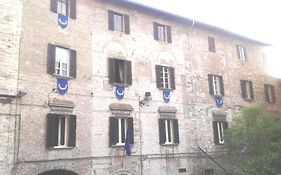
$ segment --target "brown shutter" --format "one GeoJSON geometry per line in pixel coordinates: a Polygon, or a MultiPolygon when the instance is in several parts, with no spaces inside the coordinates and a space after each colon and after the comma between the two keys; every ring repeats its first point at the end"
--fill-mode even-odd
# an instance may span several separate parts
{"type": "Polygon", "coordinates": [[[115,59],[111,58],[108,59],[108,63],[109,67],[108,65],[109,80],[110,85],[111,84],[115,83],[115,59]]]}
{"type": "Polygon", "coordinates": [[[130,135],[129,134],[130,138],[129,141],[130,139],[130,144],[134,144],[134,135],[133,122],[133,118],[131,117],[127,119],[128,121],[128,128],[130,135]]]}
{"type": "Polygon", "coordinates": [[[239,50],[239,45],[236,45],[237,57],[240,59],[241,58],[239,50]]]}
{"type": "Polygon", "coordinates": [[[225,121],[221,122],[223,123],[223,126],[224,132],[227,128],[228,130],[228,123],[225,121]]]}
{"type": "Polygon", "coordinates": [[[114,12],[110,10],[108,10],[108,30],[114,31],[114,19],[113,18],[114,12]]]}
{"type": "Polygon", "coordinates": [[[240,80],[241,88],[241,92],[242,98],[246,98],[246,82],[244,80],[240,80]]]}
{"type": "Polygon", "coordinates": [[[57,13],[57,0],[50,0],[50,11],[55,12],[53,13],[57,13]]]}
{"type": "Polygon", "coordinates": [[[219,76],[220,86],[220,94],[224,96],[225,95],[224,92],[224,86],[223,77],[221,76],[219,76]]]}
{"type": "Polygon", "coordinates": [[[108,146],[116,145],[116,144],[118,141],[118,118],[112,117],[110,117],[109,124],[109,136],[110,134],[109,138],[110,138],[109,143],[110,145],[108,146]]]}
{"type": "Polygon", "coordinates": [[[268,85],[264,84],[265,96],[267,102],[270,102],[268,88],[270,87],[268,85]]]}
{"type": "Polygon", "coordinates": [[[214,95],[213,81],[213,75],[212,74],[208,74],[208,79],[209,89],[209,93],[210,95],[214,95]]]}
{"type": "Polygon", "coordinates": [[[75,50],[70,50],[70,71],[69,73],[70,77],[76,78],[76,74],[77,60],[77,54],[75,50]]]}
{"type": "MultiPolygon", "coordinates": [[[[73,147],[77,146],[76,145],[76,115],[70,115],[69,120],[69,133],[68,133],[69,135],[68,146],[73,147]]],[[[66,118],[67,120],[67,117],[66,118]]]]}
{"type": "Polygon", "coordinates": [[[244,56],[246,61],[248,58],[247,51],[246,47],[243,47],[244,51],[244,56]]]}
{"type": "Polygon", "coordinates": [[[126,69],[125,67],[126,73],[126,80],[125,84],[130,85],[132,85],[132,74],[131,61],[125,61],[125,63],[126,69]]]}
{"type": "Polygon", "coordinates": [[[47,135],[46,144],[47,148],[51,148],[55,146],[56,144],[57,146],[58,136],[58,116],[55,114],[48,113],[47,116],[47,130],[46,137],[47,135]]]}
{"type": "Polygon", "coordinates": [[[164,144],[165,144],[166,138],[165,126],[165,122],[164,119],[159,119],[159,141],[161,145],[164,144]]]}
{"type": "Polygon", "coordinates": [[[216,52],[215,45],[215,39],[212,37],[208,37],[209,51],[214,52],[216,52]]]}
{"type": "Polygon", "coordinates": [[[175,90],[175,77],[174,68],[172,67],[168,68],[170,69],[170,77],[171,89],[175,90]]]}
{"type": "Polygon", "coordinates": [[[130,22],[129,15],[125,14],[124,15],[125,29],[125,33],[128,34],[130,34],[130,22]]]}
{"type": "Polygon", "coordinates": [[[213,121],[213,127],[214,141],[215,144],[219,144],[218,130],[217,125],[218,122],[217,121],[213,121]]]}
{"type": "Polygon", "coordinates": [[[249,81],[250,87],[250,91],[251,99],[254,99],[254,96],[253,85],[251,81],[249,81]]]}
{"type": "Polygon", "coordinates": [[[76,19],[76,0],[70,0],[70,18],[75,19],[76,19]]]}
{"type": "Polygon", "coordinates": [[[153,29],[154,35],[154,39],[158,41],[159,40],[158,35],[158,24],[154,22],[153,23],[153,29]]]}
{"type": "Polygon", "coordinates": [[[161,73],[160,72],[161,66],[157,65],[155,66],[156,78],[156,82],[157,88],[161,88],[161,79],[160,75],[161,73]]]}
{"type": "Polygon", "coordinates": [[[167,34],[167,39],[168,43],[172,43],[172,39],[171,28],[170,26],[166,26],[167,34]]]}
{"type": "Polygon", "coordinates": [[[48,54],[47,58],[48,56],[47,61],[47,72],[48,74],[52,74],[55,73],[55,64],[56,50],[56,46],[51,44],[48,44],[48,54]]]}
{"type": "Polygon", "coordinates": [[[275,97],[275,93],[274,86],[271,86],[271,91],[272,89],[271,93],[272,91],[272,99],[273,101],[271,102],[275,102],[276,98],[275,97]]]}
{"type": "Polygon", "coordinates": [[[179,135],[178,120],[176,119],[174,120],[173,121],[173,127],[174,131],[173,129],[174,135],[174,143],[180,144],[179,143],[179,135]]]}

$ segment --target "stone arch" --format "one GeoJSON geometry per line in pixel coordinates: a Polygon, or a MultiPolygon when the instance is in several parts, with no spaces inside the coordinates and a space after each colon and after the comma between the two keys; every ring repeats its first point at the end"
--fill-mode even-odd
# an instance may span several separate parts
{"type": "Polygon", "coordinates": [[[128,59],[128,55],[126,50],[122,44],[118,42],[112,41],[113,42],[109,42],[105,45],[104,50],[104,52],[103,52],[106,58],[113,58],[124,59],[128,59]]]}
{"type": "Polygon", "coordinates": [[[169,65],[167,66],[175,67],[176,65],[176,59],[174,55],[168,52],[161,52],[158,57],[158,58],[157,62],[162,65],[169,65]]]}
{"type": "Polygon", "coordinates": [[[44,172],[40,174],[37,175],[78,175],[78,174],[71,171],[62,169],[57,169],[59,170],[52,170],[45,172],[44,172]]]}
{"type": "Polygon", "coordinates": [[[132,172],[127,170],[123,170],[113,173],[113,175],[136,175],[132,172]]]}

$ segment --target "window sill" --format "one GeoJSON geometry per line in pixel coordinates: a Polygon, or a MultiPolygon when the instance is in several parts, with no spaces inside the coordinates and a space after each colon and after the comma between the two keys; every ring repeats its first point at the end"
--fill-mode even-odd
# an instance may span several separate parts
{"type": "Polygon", "coordinates": [[[126,87],[132,86],[131,85],[119,83],[112,83],[112,85],[117,86],[115,85],[126,87]]]}
{"type": "Polygon", "coordinates": [[[159,88],[161,91],[166,90],[166,91],[170,91],[170,92],[174,90],[171,88],[159,88]]]}
{"type": "Polygon", "coordinates": [[[161,146],[178,146],[180,144],[178,143],[171,143],[167,144],[161,144],[161,146]]]}
{"type": "Polygon", "coordinates": [[[74,77],[66,76],[61,75],[53,73],[52,75],[58,78],[65,79],[69,79],[67,80],[72,79],[76,79],[74,77]]]}
{"type": "Polygon", "coordinates": [[[56,146],[54,147],[49,147],[49,150],[69,150],[74,148],[76,147],[64,146],[56,146]]]}

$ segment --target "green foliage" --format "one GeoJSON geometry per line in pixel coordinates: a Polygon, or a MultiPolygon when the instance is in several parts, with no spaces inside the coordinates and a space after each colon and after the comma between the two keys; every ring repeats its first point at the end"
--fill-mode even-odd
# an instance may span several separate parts
{"type": "Polygon", "coordinates": [[[263,112],[260,106],[256,105],[252,105],[247,107],[242,111],[240,115],[234,117],[229,128],[225,134],[225,146],[229,152],[233,154],[231,163],[236,167],[239,165],[242,170],[241,175],[281,175],[281,120],[267,115],[263,112]]]}

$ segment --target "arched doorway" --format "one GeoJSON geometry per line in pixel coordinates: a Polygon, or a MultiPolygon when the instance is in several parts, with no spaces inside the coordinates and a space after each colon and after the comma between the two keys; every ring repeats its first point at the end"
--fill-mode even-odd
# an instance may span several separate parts
{"type": "Polygon", "coordinates": [[[78,174],[71,171],[59,169],[60,170],[53,170],[49,171],[39,174],[40,175],[78,175],[78,174]]]}

